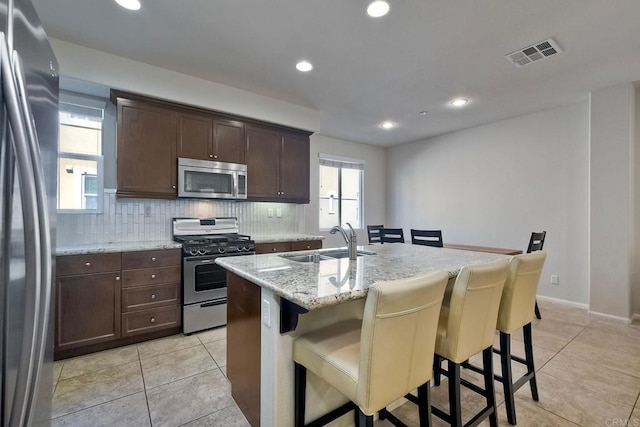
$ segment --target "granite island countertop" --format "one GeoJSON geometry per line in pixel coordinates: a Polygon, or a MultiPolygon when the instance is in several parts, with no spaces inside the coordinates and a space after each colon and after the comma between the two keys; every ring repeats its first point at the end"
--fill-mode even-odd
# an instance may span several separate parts
{"type": "Polygon", "coordinates": [[[256,243],[275,243],[282,242],[305,241],[319,240],[323,240],[326,238],[324,236],[316,235],[312,235],[293,233],[282,233],[280,234],[268,234],[260,235],[262,234],[251,235],[252,240],[256,243]]]}
{"type": "MultiPolygon", "coordinates": [[[[511,256],[398,243],[394,244],[359,246],[359,249],[375,252],[375,255],[359,255],[357,261],[351,261],[347,258],[322,260],[317,263],[311,262],[297,262],[281,257],[282,254],[267,254],[237,257],[223,257],[215,259],[217,264],[259,286],[270,289],[276,294],[308,310],[313,310],[366,296],[369,286],[376,282],[406,278],[438,270],[447,271],[450,277],[455,277],[460,269],[465,265],[489,262],[500,259],[510,258],[511,256]]],[[[298,251],[287,255],[323,254],[336,248],[330,248],[313,251],[298,251]]]]}
{"type": "Polygon", "coordinates": [[[162,240],[160,241],[119,242],[70,245],[61,245],[56,247],[55,252],[57,256],[68,255],[94,254],[101,253],[124,252],[152,250],[169,249],[179,249],[183,244],[172,241],[162,240]]]}

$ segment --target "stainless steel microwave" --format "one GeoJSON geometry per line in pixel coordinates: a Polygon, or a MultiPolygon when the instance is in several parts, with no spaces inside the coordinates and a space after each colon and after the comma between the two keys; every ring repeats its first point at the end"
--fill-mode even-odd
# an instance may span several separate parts
{"type": "Polygon", "coordinates": [[[247,166],[242,164],[238,164],[194,159],[178,158],[178,196],[192,198],[225,199],[247,199],[247,166]]]}

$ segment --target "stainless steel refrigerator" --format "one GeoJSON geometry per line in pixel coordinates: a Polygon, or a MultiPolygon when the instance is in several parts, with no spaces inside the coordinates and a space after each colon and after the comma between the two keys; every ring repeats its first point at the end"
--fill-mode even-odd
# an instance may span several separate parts
{"type": "Polygon", "coordinates": [[[53,323],[52,300],[55,271],[55,260],[53,252],[55,245],[58,127],[58,80],[56,59],[32,4],[27,0],[0,0],[0,101],[0,133],[2,140],[0,150],[0,324],[1,337],[0,370],[1,412],[0,427],[11,426],[47,425],[51,414],[53,347],[53,323]]]}

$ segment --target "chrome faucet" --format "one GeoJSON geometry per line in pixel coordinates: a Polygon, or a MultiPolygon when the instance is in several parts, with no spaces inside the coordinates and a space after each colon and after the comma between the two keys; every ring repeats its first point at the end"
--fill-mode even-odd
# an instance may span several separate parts
{"type": "Polygon", "coordinates": [[[348,248],[349,258],[351,260],[357,260],[357,236],[355,231],[352,227],[350,223],[346,223],[350,230],[349,234],[348,236],[346,232],[341,226],[337,225],[330,230],[330,234],[336,234],[336,232],[340,232],[345,240],[347,244],[348,248]]]}

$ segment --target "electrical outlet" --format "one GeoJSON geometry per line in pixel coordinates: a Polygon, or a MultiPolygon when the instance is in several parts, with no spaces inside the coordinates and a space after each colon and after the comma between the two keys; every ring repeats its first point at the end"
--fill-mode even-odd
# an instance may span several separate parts
{"type": "Polygon", "coordinates": [[[274,209],[270,208],[268,210],[268,217],[271,218],[273,217],[273,210],[274,209]]]}
{"type": "Polygon", "coordinates": [[[277,208],[276,211],[276,216],[279,218],[283,217],[282,216],[282,208],[277,208]]]}
{"type": "Polygon", "coordinates": [[[271,325],[270,304],[270,302],[265,299],[262,303],[262,311],[263,323],[268,327],[272,326],[271,325]]]}
{"type": "Polygon", "coordinates": [[[144,216],[146,217],[150,217],[151,215],[151,206],[149,205],[145,205],[144,208],[144,216]]]}
{"type": "Polygon", "coordinates": [[[559,285],[559,276],[557,275],[551,275],[551,284],[555,285],[559,285]]]}

